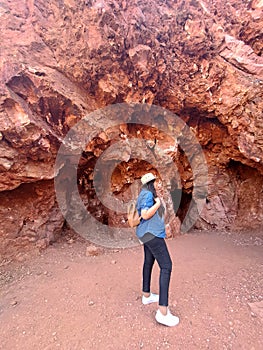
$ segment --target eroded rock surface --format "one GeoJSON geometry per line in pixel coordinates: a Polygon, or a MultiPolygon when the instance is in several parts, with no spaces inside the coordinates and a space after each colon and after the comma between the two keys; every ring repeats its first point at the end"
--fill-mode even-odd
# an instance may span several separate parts
{"type": "MultiPolygon", "coordinates": [[[[190,126],[203,148],[207,160],[209,177],[206,205],[197,226],[201,228],[235,229],[259,227],[262,223],[263,203],[262,187],[263,165],[263,54],[263,4],[261,0],[255,0],[247,2],[232,0],[227,2],[202,0],[188,1],[91,1],[80,2],[75,0],[51,1],[38,0],[30,1],[6,1],[1,2],[0,143],[0,158],[1,222],[9,222],[10,212],[14,212],[17,219],[13,219],[11,232],[4,224],[2,231],[8,242],[20,242],[21,237],[30,237],[33,229],[33,241],[44,238],[48,241],[61,227],[62,218],[58,216],[55,199],[51,184],[55,175],[54,164],[59,146],[70,128],[90,112],[110,104],[138,102],[161,106],[175,113],[190,126]],[[24,224],[29,216],[49,226],[49,233],[45,236],[36,224],[24,224]],[[40,212],[35,211],[34,204],[26,210],[21,204],[21,197],[28,203],[45,201],[44,209],[40,212]],[[40,186],[46,194],[45,198],[34,189],[40,186]],[[20,192],[27,187],[28,199],[20,192]]],[[[116,140],[130,136],[131,130],[121,127],[112,133],[105,133],[105,123],[103,119],[89,119],[89,133],[94,135],[92,142],[86,147],[79,174],[82,191],[90,211],[100,215],[99,219],[116,225],[125,218],[109,212],[100,203],[92,191],[92,171],[97,160],[103,151],[116,140]]],[[[178,188],[178,177],[168,172],[165,180],[166,188],[163,193],[170,213],[169,220],[175,232],[181,231],[177,219],[183,220],[193,192],[193,180],[189,162],[180,150],[166,140],[163,149],[171,153],[179,171],[183,193],[181,203],[176,218],[171,208],[176,205],[176,192],[178,188]]],[[[154,170],[150,164],[139,163],[132,159],[132,151],[127,148],[127,163],[118,168],[113,178],[112,188],[116,195],[126,201],[129,192],[122,196],[123,190],[146,170],[154,170]]],[[[144,130],[145,138],[151,149],[152,133],[144,130]]],[[[158,120],[158,124],[173,125],[171,120],[158,120]]],[[[161,166],[168,165],[164,160],[161,166]]]]}
{"type": "Polygon", "coordinates": [[[13,191],[4,191],[0,193],[0,235],[1,253],[8,255],[12,255],[15,250],[20,248],[27,249],[28,245],[33,244],[40,249],[46,248],[50,242],[54,242],[58,238],[64,223],[64,219],[60,211],[56,202],[53,181],[41,181],[30,184],[24,184],[13,191]]]}

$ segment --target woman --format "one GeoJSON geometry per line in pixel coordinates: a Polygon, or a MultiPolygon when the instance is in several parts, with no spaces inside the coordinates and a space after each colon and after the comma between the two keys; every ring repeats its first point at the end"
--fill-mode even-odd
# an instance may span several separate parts
{"type": "Polygon", "coordinates": [[[141,181],[143,185],[136,204],[137,209],[141,218],[140,224],[136,227],[136,234],[140,241],[142,241],[144,246],[143,284],[143,290],[142,303],[145,305],[154,302],[159,302],[159,307],[155,317],[157,322],[167,326],[176,326],[179,322],[179,318],[171,314],[168,307],[168,298],[170,278],[172,267],[172,262],[164,239],[165,237],[164,209],[159,198],[157,197],[155,185],[156,186],[155,177],[152,173],[148,173],[142,176],[141,181]],[[155,259],[160,266],[159,291],[160,295],[154,294],[150,292],[151,276],[153,266],[155,259]]]}

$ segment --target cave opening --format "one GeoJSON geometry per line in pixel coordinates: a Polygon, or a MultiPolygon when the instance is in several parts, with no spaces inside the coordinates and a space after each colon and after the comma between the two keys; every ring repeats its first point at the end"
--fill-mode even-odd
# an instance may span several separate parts
{"type": "Polygon", "coordinates": [[[174,212],[179,219],[180,219],[181,223],[183,222],[185,218],[189,208],[190,204],[192,200],[192,193],[187,192],[181,189],[176,188],[170,191],[170,192],[173,204],[173,206],[174,212]]]}
{"type": "Polygon", "coordinates": [[[152,172],[158,175],[150,163],[143,159],[131,158],[127,161],[115,162],[114,160],[110,161],[104,169],[105,173],[101,174],[102,178],[99,180],[104,182],[107,178],[107,183],[102,193],[101,194],[99,188],[94,181],[94,174],[93,174],[97,157],[93,156],[88,157],[87,162],[83,163],[78,172],[78,184],[79,192],[85,206],[90,214],[100,222],[106,225],[114,227],[127,227],[126,212],[127,211],[118,213],[117,206],[115,211],[109,208],[103,204],[103,199],[105,199],[109,193],[113,199],[127,205],[130,200],[135,200],[139,193],[141,186],[140,177],[146,172],[152,172]],[[110,163],[114,164],[112,173],[107,173],[112,166],[110,163]]]}

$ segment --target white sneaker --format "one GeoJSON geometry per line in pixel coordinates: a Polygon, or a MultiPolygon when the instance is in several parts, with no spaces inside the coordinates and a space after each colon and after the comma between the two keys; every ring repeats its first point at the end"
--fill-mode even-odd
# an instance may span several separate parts
{"type": "Polygon", "coordinates": [[[150,296],[149,297],[145,297],[143,294],[142,299],[142,303],[145,305],[156,302],[160,301],[159,300],[159,296],[158,294],[150,293],[150,296]]]}
{"type": "Polygon", "coordinates": [[[158,310],[156,314],[155,318],[157,322],[166,326],[171,327],[175,326],[179,324],[179,319],[178,317],[171,314],[168,308],[166,316],[165,314],[164,316],[158,308],[158,310]]]}

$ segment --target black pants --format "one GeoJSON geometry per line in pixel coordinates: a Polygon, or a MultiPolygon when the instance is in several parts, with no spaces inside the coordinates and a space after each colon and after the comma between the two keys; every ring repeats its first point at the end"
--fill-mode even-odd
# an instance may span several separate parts
{"type": "Polygon", "coordinates": [[[153,266],[155,259],[160,267],[159,288],[159,305],[164,306],[168,306],[168,298],[170,278],[172,269],[172,263],[167,247],[165,240],[162,238],[156,237],[149,233],[146,233],[142,240],[144,243],[144,254],[143,277],[143,292],[150,293],[151,275],[153,266]]]}

